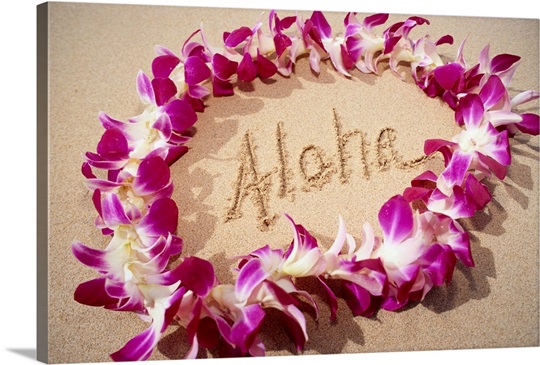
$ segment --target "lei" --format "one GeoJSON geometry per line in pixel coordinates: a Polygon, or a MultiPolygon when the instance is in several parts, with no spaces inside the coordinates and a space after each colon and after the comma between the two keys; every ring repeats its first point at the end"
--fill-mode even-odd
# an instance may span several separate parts
{"type": "Polygon", "coordinates": [[[150,77],[140,70],[136,79],[137,92],[146,109],[127,121],[116,120],[104,113],[98,114],[104,130],[95,152],[87,152],[82,168],[86,186],[93,192],[92,199],[98,214],[94,224],[111,240],[104,250],[92,248],[78,241],[72,243],[72,252],[80,262],[96,270],[100,276],[80,284],[74,294],[75,300],[83,304],[119,311],[135,312],[151,325],[110,356],[114,361],[145,360],[150,356],[167,327],[174,321],[186,328],[190,347],[185,358],[196,358],[199,348],[219,348],[221,356],[262,356],[266,349],[258,335],[267,307],[279,310],[292,340],[300,351],[308,339],[305,317],[299,307],[300,300],[310,302],[317,313],[317,304],[309,293],[299,288],[295,278],[314,277],[325,291],[332,321],[336,318],[338,300],[327,280],[339,281],[345,301],[354,316],[372,317],[379,310],[396,311],[411,301],[421,301],[433,287],[450,283],[457,260],[474,267],[468,235],[457,219],[471,217],[491,200],[491,195],[483,180],[492,176],[503,180],[511,162],[509,139],[516,133],[539,134],[539,115],[513,112],[515,107],[539,97],[539,92],[530,90],[510,97],[508,89],[520,57],[506,53],[490,57],[488,45],[481,52],[478,62],[471,66],[466,63],[462,54],[464,42],[459,47],[455,61],[444,63],[436,50],[437,45],[454,42],[449,34],[434,42],[426,35],[414,40],[410,35],[411,29],[430,22],[416,15],[376,32],[388,20],[388,14],[376,14],[359,21],[355,12],[345,16],[343,36],[335,36],[324,15],[316,10],[305,22],[299,15],[280,18],[274,10],[268,16],[268,30],[263,30],[263,21],[250,28],[245,26],[223,34],[223,44],[219,47],[209,44],[201,27],[185,41],[178,55],[165,47],[157,47],[150,77]],[[293,239],[288,249],[273,249],[267,245],[240,257],[235,284],[221,284],[216,277],[211,262],[194,256],[180,258],[174,268],[170,259],[181,254],[183,242],[175,233],[178,222],[178,209],[171,197],[173,189],[169,167],[187,152],[188,132],[205,108],[204,100],[211,92],[215,96],[232,96],[236,81],[250,82],[257,78],[292,75],[295,61],[302,55],[308,55],[311,69],[318,74],[320,62],[329,59],[336,70],[347,78],[353,68],[365,73],[379,74],[378,65],[384,59],[398,76],[397,63],[408,64],[416,84],[430,97],[439,97],[455,111],[455,120],[463,130],[451,140],[433,139],[424,141],[425,155],[441,152],[445,168],[439,175],[429,170],[418,175],[403,192],[387,200],[380,209],[378,217],[383,237],[376,237],[371,226],[365,222],[359,242],[348,233],[341,216],[335,240],[327,252],[322,252],[313,236],[289,216],[293,231],[293,239]],[[94,170],[105,171],[106,178],[96,177],[94,170]],[[192,40],[200,34],[201,42],[192,40]]]}

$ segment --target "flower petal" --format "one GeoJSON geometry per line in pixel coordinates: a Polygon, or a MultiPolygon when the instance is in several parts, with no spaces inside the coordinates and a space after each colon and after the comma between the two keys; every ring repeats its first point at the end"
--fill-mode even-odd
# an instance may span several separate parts
{"type": "Polygon", "coordinates": [[[196,113],[188,102],[180,99],[175,99],[166,105],[165,112],[170,116],[171,123],[173,130],[177,132],[181,132],[192,126],[196,122],[198,118],[196,113]]]}
{"type": "Polygon", "coordinates": [[[530,113],[521,114],[522,118],[521,122],[514,124],[522,133],[530,134],[535,136],[539,135],[540,131],[540,120],[539,115],[534,114],[530,113]]]}
{"type": "Polygon", "coordinates": [[[249,53],[245,53],[238,67],[237,74],[238,72],[238,78],[242,81],[248,82],[254,80],[257,76],[257,68],[254,63],[250,54],[249,53]]]}
{"type": "Polygon", "coordinates": [[[379,222],[384,234],[385,242],[399,243],[412,231],[413,225],[413,216],[411,207],[405,198],[400,195],[396,195],[388,200],[381,208],[378,215],[379,222]]]}
{"type": "Polygon", "coordinates": [[[479,95],[484,105],[484,108],[487,110],[497,104],[505,94],[507,92],[505,87],[499,77],[495,75],[491,75],[484,86],[482,88],[479,95]]]}
{"type": "Polygon", "coordinates": [[[150,207],[147,213],[139,224],[137,229],[140,233],[151,237],[166,236],[170,233],[172,233],[176,230],[178,222],[178,209],[174,200],[169,198],[163,198],[155,201],[150,207]]]}
{"type": "Polygon", "coordinates": [[[185,80],[188,85],[194,85],[202,82],[207,79],[211,76],[211,71],[206,64],[202,59],[196,56],[192,56],[187,58],[184,65],[185,75],[185,80]]]}
{"type": "Polygon", "coordinates": [[[464,69],[462,65],[456,62],[454,62],[435,68],[433,72],[435,78],[440,85],[446,90],[451,90],[462,75],[463,75],[464,69]]]}
{"type": "Polygon", "coordinates": [[[251,259],[241,268],[236,284],[235,288],[235,292],[237,299],[241,302],[245,302],[251,294],[255,288],[267,278],[269,277],[271,273],[265,271],[263,266],[260,260],[256,259],[251,259]]]}
{"type": "Polygon", "coordinates": [[[180,284],[200,297],[205,297],[209,293],[215,282],[214,268],[210,262],[191,255],[190,257],[185,258],[179,266],[179,278],[182,283],[180,284]]]}
{"type": "Polygon", "coordinates": [[[507,54],[499,54],[492,59],[490,65],[490,71],[493,73],[501,72],[506,70],[508,69],[515,63],[521,59],[521,57],[515,55],[507,54]]]}
{"type": "Polygon", "coordinates": [[[174,96],[175,96],[178,90],[175,84],[171,79],[167,78],[154,78],[151,82],[154,91],[155,97],[155,102],[157,106],[161,106],[165,104],[174,96]]]}
{"type": "Polygon", "coordinates": [[[154,193],[163,188],[170,182],[170,171],[169,167],[161,157],[157,156],[152,156],[141,161],[137,171],[137,175],[133,181],[132,186],[133,191],[137,196],[142,196],[154,193]]]}
{"type": "Polygon", "coordinates": [[[139,71],[137,78],[137,91],[140,99],[143,104],[148,105],[156,105],[156,100],[154,90],[150,81],[147,75],[143,71],[139,71]]]}
{"type": "Polygon", "coordinates": [[[125,212],[124,208],[117,194],[108,194],[102,201],[102,217],[105,224],[110,228],[116,227],[122,224],[131,224],[130,220],[127,216],[125,212]]]}
{"type": "Polygon", "coordinates": [[[155,77],[164,78],[168,78],[176,66],[180,63],[180,59],[173,55],[162,55],[155,58],[152,63],[152,72],[155,77]]]}

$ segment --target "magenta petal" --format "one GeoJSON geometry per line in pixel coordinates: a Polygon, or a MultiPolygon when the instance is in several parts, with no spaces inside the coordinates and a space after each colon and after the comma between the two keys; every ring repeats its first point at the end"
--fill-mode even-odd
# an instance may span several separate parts
{"type": "Polygon", "coordinates": [[[210,317],[205,317],[200,320],[199,325],[197,329],[197,338],[201,347],[209,349],[215,348],[219,344],[220,336],[221,338],[220,332],[215,320],[210,317]]]}
{"type": "Polygon", "coordinates": [[[176,147],[171,147],[168,149],[168,153],[165,159],[165,162],[170,166],[174,163],[180,158],[188,152],[188,147],[184,146],[174,146],[176,147]]]}
{"type": "Polygon", "coordinates": [[[143,361],[149,358],[160,337],[160,333],[159,329],[155,328],[153,323],[153,325],[126,343],[121,349],[110,355],[111,359],[114,361],[143,361]]]}
{"type": "Polygon", "coordinates": [[[176,95],[177,91],[177,87],[171,79],[167,78],[154,78],[151,83],[155,94],[156,105],[161,106],[168,102],[172,97],[176,95]]]}
{"type": "Polygon", "coordinates": [[[314,11],[310,19],[313,23],[315,27],[319,30],[320,35],[324,38],[331,38],[331,27],[327,20],[321,11],[314,11]]]}
{"type": "Polygon", "coordinates": [[[257,65],[258,73],[261,78],[268,78],[274,75],[277,71],[277,66],[271,61],[259,54],[257,56],[257,65]]]}
{"type": "Polygon", "coordinates": [[[419,199],[427,199],[431,193],[433,189],[429,189],[420,187],[408,187],[404,189],[403,194],[404,198],[409,202],[412,202],[419,199]]]}
{"type": "Polygon", "coordinates": [[[491,75],[486,83],[482,88],[479,95],[483,103],[486,110],[488,110],[499,102],[506,92],[506,88],[498,76],[494,75],[491,75]]]}
{"type": "Polygon", "coordinates": [[[391,53],[393,50],[396,44],[398,43],[401,38],[401,36],[394,36],[384,40],[384,49],[383,53],[386,54],[391,53]]]}
{"type": "Polygon", "coordinates": [[[162,134],[164,139],[167,141],[171,138],[172,132],[172,126],[170,118],[167,113],[162,113],[157,119],[152,126],[152,128],[159,130],[162,134]]]}
{"type": "Polygon", "coordinates": [[[106,292],[105,288],[105,284],[107,280],[105,277],[101,277],[79,284],[75,291],[74,296],[75,301],[82,304],[91,306],[100,307],[109,306],[114,304],[118,302],[118,299],[112,297],[106,292]]]}
{"type": "Polygon", "coordinates": [[[399,243],[410,233],[413,227],[413,216],[411,207],[405,198],[400,195],[396,195],[388,200],[381,208],[378,215],[379,222],[384,234],[385,242],[399,243]]]}
{"type": "MultiPolygon", "coordinates": [[[[126,124],[118,120],[116,120],[112,118],[104,112],[99,112],[98,117],[102,125],[105,129],[108,129],[117,128],[121,130],[125,125],[126,124]]],[[[148,79],[148,85],[149,83],[150,90],[152,90],[152,99],[153,97],[153,91],[151,87],[150,81],[148,79]]],[[[154,103],[153,100],[152,103],[154,103]]]]}
{"type": "Polygon", "coordinates": [[[378,13],[380,14],[376,14],[366,17],[363,22],[365,28],[370,29],[376,26],[383,24],[388,20],[389,14],[383,13],[378,13]]]}
{"type": "Polygon", "coordinates": [[[281,317],[282,321],[281,321],[285,328],[287,335],[292,339],[296,346],[299,351],[303,350],[306,342],[306,337],[302,328],[302,327],[295,318],[283,312],[281,317]]]}
{"type": "Polygon", "coordinates": [[[152,72],[154,77],[161,78],[168,78],[176,66],[180,63],[180,59],[178,57],[171,55],[162,55],[155,58],[152,63],[152,72]]]}
{"type": "Polygon", "coordinates": [[[504,71],[511,67],[513,64],[521,59],[521,57],[515,55],[507,54],[501,54],[496,56],[491,60],[490,67],[490,71],[493,73],[504,71]]]}
{"type": "Polygon", "coordinates": [[[446,161],[450,159],[451,155],[451,147],[458,145],[454,142],[441,139],[427,139],[424,144],[424,152],[427,156],[437,151],[441,152],[444,156],[446,161]]]}
{"type": "Polygon", "coordinates": [[[434,285],[439,286],[445,282],[449,283],[452,277],[456,261],[456,258],[450,247],[446,245],[434,244],[427,249],[421,259],[425,261],[426,265],[424,270],[430,277],[434,285]]]}
{"type": "Polygon", "coordinates": [[[74,255],[79,261],[85,265],[97,270],[101,272],[105,272],[109,266],[105,257],[107,252],[100,250],[94,249],[87,246],[78,241],[71,244],[72,251],[74,255]]]}
{"type": "Polygon", "coordinates": [[[96,177],[93,173],[90,165],[86,162],[84,162],[81,166],[81,171],[84,176],[88,179],[95,179],[96,177]]]}
{"type": "Polygon", "coordinates": [[[179,99],[175,99],[169,103],[165,106],[165,112],[170,116],[171,123],[173,130],[177,132],[181,132],[192,126],[196,122],[198,118],[196,113],[188,102],[179,99]]]}
{"type": "Polygon", "coordinates": [[[212,59],[212,63],[215,77],[219,79],[224,81],[229,79],[236,71],[238,67],[238,63],[230,60],[226,57],[218,53],[215,53],[212,59]]]}
{"type": "Polygon", "coordinates": [[[113,228],[119,225],[124,224],[131,224],[131,222],[127,216],[125,212],[121,202],[119,198],[116,194],[108,194],[102,201],[102,217],[104,222],[109,228],[113,228]]]}
{"type": "Polygon", "coordinates": [[[242,266],[236,284],[235,288],[235,292],[236,296],[239,301],[245,301],[251,294],[254,289],[267,278],[270,274],[265,271],[261,261],[257,259],[250,259],[246,264],[242,266]]]}
{"type": "Polygon", "coordinates": [[[381,297],[375,297],[370,294],[369,291],[354,283],[346,281],[343,281],[342,286],[343,293],[347,304],[351,310],[351,311],[354,316],[358,316],[369,317],[373,316],[379,307],[381,301],[381,297]]]}
{"type": "Polygon", "coordinates": [[[404,301],[400,302],[396,299],[398,298],[391,296],[393,297],[388,297],[384,299],[384,300],[381,304],[381,308],[386,310],[389,311],[396,311],[402,308],[408,303],[408,299],[404,301]]]}
{"type": "Polygon", "coordinates": [[[158,156],[154,156],[149,158],[145,158],[140,164],[137,171],[137,174],[133,182],[132,187],[135,194],[139,196],[150,194],[159,190],[167,185],[170,181],[170,172],[169,167],[162,158],[158,156]]]}
{"type": "Polygon", "coordinates": [[[261,308],[259,304],[253,304],[243,307],[241,319],[232,326],[229,340],[235,345],[244,353],[246,353],[252,345],[254,341],[259,328],[265,316],[265,311],[261,308]]]}
{"type": "Polygon", "coordinates": [[[435,78],[440,85],[446,90],[451,90],[455,84],[463,74],[464,71],[463,66],[456,62],[454,62],[446,65],[440,66],[436,68],[433,72],[435,78]]]}
{"type": "Polygon", "coordinates": [[[292,42],[290,38],[283,34],[279,33],[274,36],[274,42],[277,56],[280,57],[286,49],[292,45],[292,42]]]}
{"type": "Polygon", "coordinates": [[[249,28],[245,26],[242,27],[234,30],[226,36],[224,40],[227,47],[235,47],[252,35],[252,30],[249,28]]]}
{"type": "Polygon", "coordinates": [[[474,202],[476,210],[483,209],[491,199],[491,195],[488,188],[477,179],[471,174],[467,176],[465,186],[465,190],[468,197],[474,202]]]}
{"type": "Polygon", "coordinates": [[[462,118],[465,125],[467,129],[471,129],[479,126],[482,121],[484,113],[484,106],[479,96],[475,94],[468,94],[460,99],[458,107],[456,111],[456,120],[457,120],[462,118]]]}
{"type": "Polygon", "coordinates": [[[137,81],[136,79],[137,87],[137,91],[140,99],[144,104],[148,105],[152,105],[156,104],[156,100],[154,90],[150,81],[148,77],[144,72],[140,71],[137,76],[137,81]]]}
{"type": "Polygon", "coordinates": [[[438,40],[435,43],[435,45],[450,44],[450,45],[453,44],[454,40],[452,36],[450,35],[446,35],[444,36],[443,36],[438,40]]]}
{"type": "Polygon", "coordinates": [[[210,92],[207,87],[200,85],[194,84],[188,86],[188,92],[189,96],[195,99],[202,99],[211,93],[210,92]]]}
{"type": "Polygon", "coordinates": [[[185,73],[185,80],[188,85],[194,85],[199,83],[207,79],[211,76],[211,71],[206,64],[201,58],[194,56],[187,58],[184,65],[185,73]]]}
{"type": "Polygon", "coordinates": [[[535,136],[540,134],[540,120],[539,115],[534,114],[530,113],[521,114],[522,120],[521,122],[514,124],[522,133],[530,134],[535,136]]]}
{"type": "Polygon", "coordinates": [[[327,301],[330,307],[330,320],[333,321],[336,319],[337,312],[338,308],[338,304],[336,295],[335,294],[321,277],[318,277],[319,282],[321,283],[326,293],[327,297],[327,301]]]}
{"type": "Polygon", "coordinates": [[[185,258],[179,266],[179,278],[182,283],[180,284],[200,297],[205,297],[211,290],[215,282],[214,268],[210,262],[191,255],[190,257],[185,258]]]}
{"type": "Polygon", "coordinates": [[[103,134],[97,146],[97,153],[102,157],[107,160],[116,161],[125,159],[129,157],[128,154],[129,153],[128,144],[126,138],[120,130],[116,128],[106,129],[103,134]]]}
{"type": "Polygon", "coordinates": [[[238,72],[238,78],[242,81],[248,82],[254,80],[257,76],[257,68],[254,63],[249,53],[245,53],[238,67],[237,74],[238,72]]]}
{"type": "Polygon", "coordinates": [[[140,228],[145,235],[154,237],[162,235],[167,237],[169,233],[172,233],[176,230],[178,222],[178,209],[174,200],[167,198],[163,198],[155,201],[150,207],[147,213],[139,225],[140,228]]]}
{"type": "MultiPolygon", "coordinates": [[[[445,181],[446,186],[450,188],[456,185],[460,186],[461,185],[470,166],[472,159],[472,154],[464,153],[460,151],[455,151],[449,164],[442,173],[439,178],[445,181]]],[[[439,187],[446,195],[448,192],[446,189],[439,187]]]]}
{"type": "MultiPolygon", "coordinates": [[[[298,249],[302,252],[306,252],[310,250],[318,248],[317,240],[300,224],[296,224],[292,218],[287,214],[285,214],[286,218],[290,221],[293,226],[294,232],[299,245],[298,249]]],[[[293,249],[293,245],[291,244],[288,249],[284,254],[284,258],[288,258],[291,253],[293,249]]]]}

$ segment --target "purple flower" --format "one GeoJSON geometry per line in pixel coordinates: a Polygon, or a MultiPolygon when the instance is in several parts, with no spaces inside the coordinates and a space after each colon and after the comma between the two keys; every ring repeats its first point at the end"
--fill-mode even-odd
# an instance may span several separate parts
{"type": "Polygon", "coordinates": [[[450,195],[443,194],[437,187],[437,175],[430,171],[426,171],[411,181],[411,187],[406,188],[403,195],[410,202],[417,200],[421,200],[429,211],[446,215],[454,219],[472,217],[476,211],[483,209],[491,199],[491,195],[487,187],[483,184],[472,174],[468,172],[461,185],[455,185],[450,195]]]}
{"type": "MultiPolygon", "coordinates": [[[[334,242],[330,248],[324,255],[326,261],[325,276],[329,278],[340,280],[348,304],[354,315],[360,315],[368,317],[374,314],[386,286],[386,275],[380,259],[374,256],[374,252],[380,245],[380,239],[374,236],[373,229],[369,224],[365,223],[363,229],[362,242],[358,247],[353,237],[346,232],[344,221],[340,216],[338,233],[334,242]],[[346,242],[348,247],[346,254],[341,252],[346,242]]],[[[331,309],[331,320],[335,319],[337,304],[334,293],[325,285],[331,309]]]]}
{"type": "Polygon", "coordinates": [[[456,119],[463,120],[465,128],[460,134],[453,138],[453,142],[441,140],[425,140],[424,153],[429,154],[438,151],[442,153],[445,159],[445,169],[438,178],[437,185],[438,189],[447,196],[451,194],[454,186],[462,184],[468,171],[472,169],[477,170],[485,175],[495,174],[500,180],[506,176],[506,167],[511,163],[507,130],[499,132],[493,126],[485,117],[485,110],[481,97],[475,94],[468,94],[461,98],[456,113],[456,119]]]}
{"type": "Polygon", "coordinates": [[[453,246],[456,246],[456,250],[463,251],[462,245],[468,246],[468,236],[461,230],[457,222],[449,229],[441,229],[443,222],[440,217],[428,211],[421,214],[414,214],[407,200],[398,194],[387,201],[379,212],[379,220],[383,233],[383,242],[374,255],[380,258],[387,276],[388,284],[388,291],[384,295],[383,308],[389,310],[396,310],[402,307],[411,300],[421,300],[434,285],[438,286],[450,281],[453,274],[456,257],[453,246]]]}

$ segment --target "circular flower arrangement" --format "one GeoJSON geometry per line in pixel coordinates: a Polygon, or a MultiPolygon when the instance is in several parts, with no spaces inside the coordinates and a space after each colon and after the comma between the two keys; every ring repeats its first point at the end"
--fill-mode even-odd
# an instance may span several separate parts
{"type": "Polygon", "coordinates": [[[299,15],[279,18],[275,11],[270,11],[268,21],[269,30],[264,32],[262,20],[251,28],[244,26],[223,34],[223,44],[219,47],[209,44],[201,27],[185,41],[179,54],[157,46],[151,77],[140,71],[136,80],[137,91],[145,110],[124,123],[101,112],[99,118],[105,130],[94,152],[87,152],[82,168],[86,186],[93,192],[92,199],[98,214],[94,224],[112,239],[105,250],[91,248],[76,240],[71,246],[76,259],[100,273],[98,278],[80,284],[74,294],[75,300],[83,304],[119,311],[133,311],[150,324],[149,328],[127,342],[124,347],[109,356],[115,361],[144,360],[150,356],[167,327],[174,321],[186,328],[190,345],[186,358],[196,358],[199,348],[218,348],[221,356],[261,356],[266,352],[258,333],[268,307],[280,310],[289,335],[298,349],[302,349],[308,337],[304,315],[298,307],[301,300],[318,306],[310,294],[298,287],[295,278],[314,276],[326,293],[332,321],[336,316],[338,303],[336,295],[326,281],[330,279],[340,282],[342,294],[353,315],[370,317],[380,309],[396,311],[411,301],[421,301],[432,288],[451,281],[456,261],[461,260],[466,266],[474,266],[468,235],[456,219],[471,217],[491,200],[491,194],[482,180],[490,175],[503,180],[511,161],[509,138],[517,132],[539,135],[539,115],[513,112],[513,108],[539,97],[538,91],[526,91],[510,98],[508,87],[520,57],[504,53],[490,58],[488,45],[483,49],[476,64],[469,66],[463,58],[461,44],[455,61],[444,63],[436,50],[437,45],[454,42],[449,34],[433,42],[427,35],[414,40],[410,36],[411,29],[430,22],[417,15],[377,31],[388,19],[388,14],[376,14],[359,21],[355,12],[345,15],[343,36],[335,36],[324,15],[316,10],[305,22],[299,15]],[[321,61],[329,58],[335,69],[348,78],[352,69],[378,75],[378,64],[385,59],[396,74],[398,62],[408,64],[416,84],[430,97],[441,97],[455,112],[455,120],[463,130],[450,141],[438,139],[424,141],[425,155],[441,152],[445,168],[439,175],[427,170],[414,179],[402,194],[391,197],[380,209],[378,217],[383,237],[376,237],[369,223],[364,224],[360,243],[347,232],[341,216],[335,242],[323,253],[313,235],[287,215],[294,233],[292,242],[286,251],[263,246],[239,258],[236,283],[222,285],[215,276],[212,263],[199,257],[180,257],[179,264],[171,268],[171,257],[181,254],[183,242],[175,233],[178,222],[178,209],[171,197],[173,189],[169,167],[187,152],[188,130],[198,119],[197,113],[204,110],[204,100],[211,92],[215,96],[233,95],[236,81],[248,82],[278,74],[290,76],[297,58],[308,54],[311,70],[318,72],[321,61]],[[106,171],[106,178],[96,177],[94,169],[106,171]],[[201,42],[192,40],[200,34],[201,42]]]}

